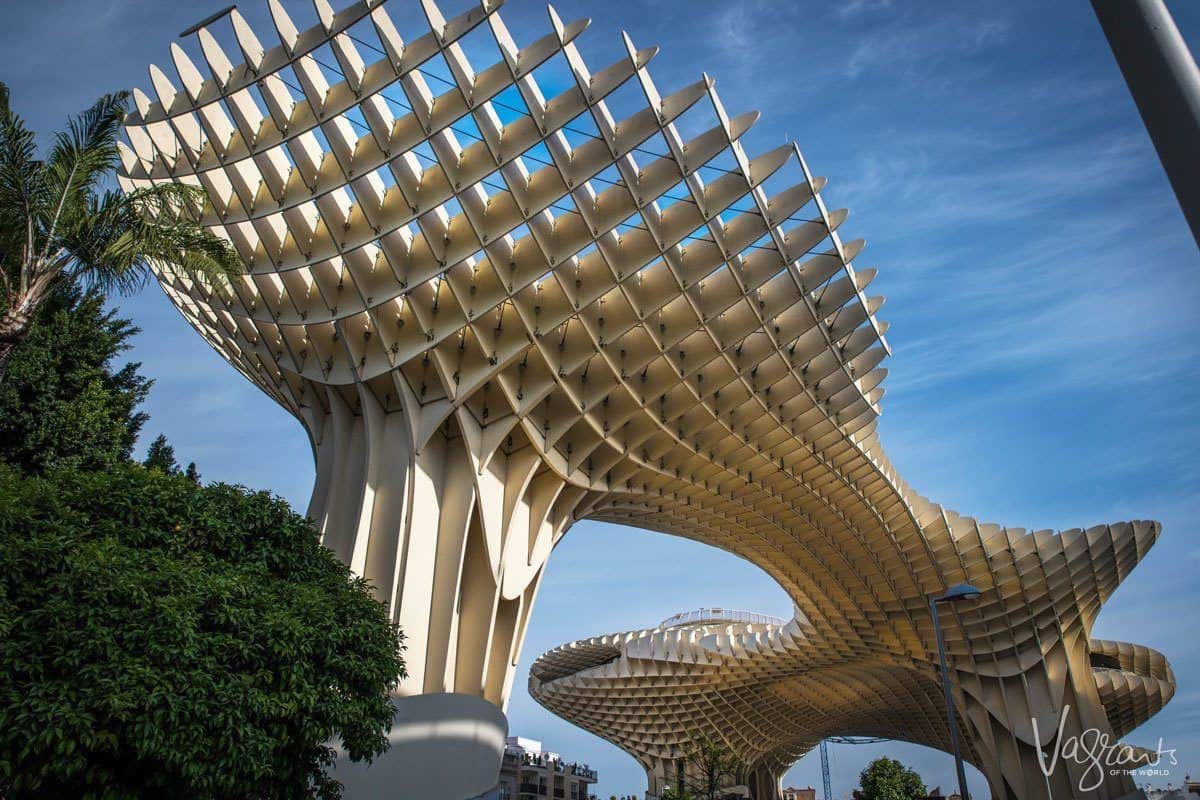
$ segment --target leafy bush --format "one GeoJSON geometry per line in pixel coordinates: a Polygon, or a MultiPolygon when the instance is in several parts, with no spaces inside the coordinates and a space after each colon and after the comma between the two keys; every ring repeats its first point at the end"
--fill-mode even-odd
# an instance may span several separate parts
{"type": "Polygon", "coordinates": [[[337,797],[339,787],[323,774],[335,755],[328,742],[339,737],[353,760],[382,753],[394,711],[388,694],[405,671],[399,651],[402,637],[370,590],[322,545],[308,522],[275,497],[221,484],[200,487],[187,478],[127,463],[95,474],[54,470],[39,478],[0,466],[0,747],[0,797],[91,797],[268,798],[337,797]]]}
{"type": "Polygon", "coordinates": [[[48,298],[31,324],[27,337],[13,349],[0,382],[0,460],[32,474],[59,467],[93,470],[109,469],[128,460],[147,415],[136,410],[148,393],[152,382],[138,373],[139,363],[128,363],[114,370],[113,361],[130,347],[130,339],[139,331],[131,322],[104,308],[104,296],[94,291],[85,293],[66,285],[48,298]]]}

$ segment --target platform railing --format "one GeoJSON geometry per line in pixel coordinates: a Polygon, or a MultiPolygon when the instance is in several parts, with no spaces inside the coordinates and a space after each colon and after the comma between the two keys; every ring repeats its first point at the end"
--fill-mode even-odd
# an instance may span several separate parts
{"type": "Polygon", "coordinates": [[[728,622],[748,624],[758,624],[782,626],[786,624],[786,619],[749,611],[718,608],[704,608],[676,614],[663,620],[659,627],[664,628],[669,628],[707,623],[719,623],[728,622]]]}

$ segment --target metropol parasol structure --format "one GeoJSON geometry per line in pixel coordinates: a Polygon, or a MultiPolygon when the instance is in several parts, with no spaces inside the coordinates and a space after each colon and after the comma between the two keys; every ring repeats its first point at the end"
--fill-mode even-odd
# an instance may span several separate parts
{"type": "Polygon", "coordinates": [[[755,797],[773,797],[784,769],[827,734],[883,735],[947,748],[928,598],[964,581],[982,590],[981,600],[945,619],[954,701],[967,758],[985,772],[995,797],[1118,797],[1133,788],[1127,777],[1106,775],[1097,788],[1081,791],[1078,764],[1041,777],[1033,726],[1066,737],[1094,729],[1116,738],[1158,711],[1175,690],[1165,658],[1147,648],[1089,638],[1101,605],[1156,540],[1158,524],[1139,521],[1057,533],[1008,529],[955,514],[913,492],[893,470],[875,434],[887,349],[868,270],[851,266],[863,243],[838,237],[847,212],[830,210],[795,144],[752,156],[739,143],[758,113],[728,114],[708,77],[663,94],[646,70],[658,48],[637,48],[626,34],[621,58],[593,72],[575,47],[588,21],[563,22],[556,13],[531,37],[507,29],[493,0],[448,17],[432,0],[362,0],[339,10],[315,0],[316,24],[302,30],[277,0],[269,0],[276,41],[266,45],[233,8],[197,26],[201,64],[172,44],[173,77],[156,66],[127,123],[121,187],[178,180],[207,190],[199,219],[238,249],[247,270],[227,282],[196,281],[167,263],[155,266],[160,285],[185,318],[230,364],[302,422],[312,442],[317,474],[309,511],[329,548],[374,585],[408,640],[391,750],[369,769],[342,767],[350,797],[463,798],[495,783],[506,730],[504,710],[539,583],[554,545],[577,519],[605,520],[696,539],[752,561],[782,585],[796,605],[792,621],[746,622],[712,619],[580,641],[547,653],[533,665],[530,690],[541,703],[632,752],[657,792],[690,742],[715,733],[742,755],[755,797]]]}

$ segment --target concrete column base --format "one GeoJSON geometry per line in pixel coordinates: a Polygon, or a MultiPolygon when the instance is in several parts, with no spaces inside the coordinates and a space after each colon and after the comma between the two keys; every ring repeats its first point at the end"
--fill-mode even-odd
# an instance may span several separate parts
{"type": "Polygon", "coordinates": [[[396,713],[389,736],[390,749],[369,765],[351,762],[341,754],[332,775],[344,785],[346,800],[461,800],[487,791],[497,783],[507,732],[507,718],[498,707],[478,697],[462,694],[442,693],[396,698],[396,713]]]}

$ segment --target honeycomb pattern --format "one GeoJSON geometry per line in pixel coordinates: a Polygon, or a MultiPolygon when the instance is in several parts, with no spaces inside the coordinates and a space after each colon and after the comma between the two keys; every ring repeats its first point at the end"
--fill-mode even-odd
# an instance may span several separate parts
{"type": "MultiPolygon", "coordinates": [[[[829,665],[812,658],[819,646],[810,627],[797,620],[786,625],[698,624],[683,629],[663,627],[593,638],[565,645],[541,656],[531,668],[530,689],[535,698],[549,709],[631,752],[647,769],[652,794],[670,784],[694,742],[705,736],[747,757],[747,768],[739,777],[755,798],[777,798],[782,775],[801,757],[827,737],[862,736],[908,741],[950,752],[951,747],[938,673],[930,663],[877,660],[829,665]]],[[[1124,736],[1162,708],[1174,693],[1174,678],[1163,655],[1142,646],[1092,639],[1089,644],[1096,690],[1114,735],[1124,736]]],[[[984,744],[959,709],[958,728],[969,733],[963,745],[964,758],[991,776],[997,757],[981,748],[984,744]]],[[[1045,724],[1057,727],[1056,708],[1036,710],[1043,742],[1047,740],[1045,724]]],[[[1019,798],[1023,787],[1013,785],[1002,775],[1002,789],[1019,798]]],[[[1074,796],[1055,785],[1051,797],[1092,796],[1074,789],[1074,796]]],[[[977,719],[983,716],[969,694],[962,699],[977,719]]],[[[1023,710],[1038,699],[1036,692],[1027,700],[1015,700],[1023,710]]],[[[1147,752],[1135,747],[1133,751],[1144,759],[1147,752]]]]}
{"type": "Polygon", "coordinates": [[[248,272],[225,285],[200,283],[165,264],[157,268],[162,287],[192,325],[236,368],[301,420],[312,438],[319,473],[310,509],[331,547],[376,585],[410,635],[413,692],[455,687],[502,703],[545,556],[566,527],[603,496],[670,496],[679,480],[701,482],[723,506],[753,477],[796,476],[868,431],[876,415],[885,346],[873,313],[883,301],[862,294],[874,273],[849,266],[862,242],[843,244],[834,231],[847,214],[828,211],[817,194],[825,181],[813,177],[793,144],[750,159],[738,141],[759,115],[728,117],[707,76],[671,94],[660,94],[645,68],[657,48],[638,49],[624,36],[625,57],[597,73],[590,72],[573,44],[588,23],[563,23],[551,8],[549,33],[520,47],[490,1],[448,20],[433,2],[422,2],[426,32],[406,42],[381,2],[359,2],[339,12],[316,0],[317,25],[301,33],[278,1],[270,4],[280,44],[268,51],[236,11],[229,18],[243,61],[235,65],[208,28],[198,31],[207,77],[177,44],[171,48],[178,85],[157,67],[149,70],[156,99],[137,91],[120,180],[125,189],[166,180],[202,185],[207,192],[199,219],[238,248],[248,272]],[[573,83],[547,99],[538,76],[551,59],[559,62],[573,83]],[[607,103],[619,93],[637,108],[618,122],[607,103]],[[478,71],[467,54],[490,49],[496,61],[478,71]],[[489,634],[499,625],[509,644],[501,648],[489,634]],[[487,572],[494,590],[473,592],[487,572]],[[437,535],[412,536],[414,523],[437,535]],[[763,424],[774,445],[763,450],[763,424]]]}

